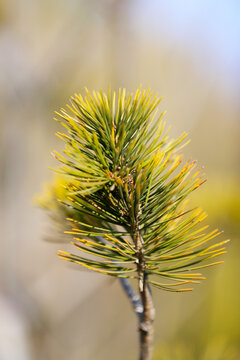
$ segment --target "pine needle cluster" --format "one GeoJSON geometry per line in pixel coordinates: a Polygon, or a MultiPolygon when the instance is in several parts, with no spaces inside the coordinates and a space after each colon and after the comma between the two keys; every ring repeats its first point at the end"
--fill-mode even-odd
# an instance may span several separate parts
{"type": "Polygon", "coordinates": [[[158,105],[160,100],[149,91],[138,90],[135,94],[128,94],[123,88],[116,97],[116,92],[110,91],[106,94],[101,92],[88,92],[84,98],[80,95],[74,95],[71,99],[71,105],[57,113],[58,119],[67,131],[56,134],[66,143],[62,155],[55,150],[54,155],[62,164],[57,171],[65,177],[64,186],[64,195],[59,200],[62,208],[66,208],[66,213],[71,215],[67,220],[72,227],[67,233],[73,236],[76,252],[72,253],[60,251],[59,256],[64,259],[78,264],[88,269],[112,276],[138,279],[140,291],[143,286],[144,275],[148,283],[160,289],[171,291],[187,291],[192,289],[191,284],[197,283],[204,278],[201,273],[202,268],[221,263],[213,259],[225,252],[225,241],[215,242],[211,241],[221,233],[217,230],[208,231],[206,225],[200,225],[207,215],[199,208],[191,209],[187,203],[188,196],[204,182],[201,176],[201,171],[194,161],[183,162],[183,157],[180,150],[186,143],[187,133],[176,139],[169,138],[169,132],[163,119],[164,113],[158,115],[158,105]]]}

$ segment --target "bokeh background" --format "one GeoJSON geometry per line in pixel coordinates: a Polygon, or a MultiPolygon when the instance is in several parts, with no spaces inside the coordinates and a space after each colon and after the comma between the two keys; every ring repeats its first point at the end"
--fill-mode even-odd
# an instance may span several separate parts
{"type": "Polygon", "coordinates": [[[0,360],[74,360],[133,359],[137,357],[138,336],[135,317],[128,302],[117,281],[97,274],[87,273],[58,259],[55,252],[64,246],[42,240],[53,230],[46,215],[33,205],[32,198],[53,175],[49,168],[57,165],[49,154],[54,148],[61,149],[62,143],[53,135],[59,129],[57,123],[53,121],[54,111],[65,105],[74,92],[84,92],[84,87],[107,90],[108,85],[117,90],[121,86],[133,92],[141,84],[144,89],[150,87],[164,97],[160,108],[167,111],[166,118],[174,137],[187,130],[192,141],[185,150],[186,158],[198,159],[200,165],[204,166],[208,181],[191,199],[208,211],[210,225],[225,230],[225,237],[231,239],[224,265],[205,271],[208,279],[189,294],[170,294],[154,290],[157,313],[155,339],[155,360],[240,360],[240,273],[239,269],[240,249],[240,145],[240,105],[239,101],[240,83],[240,3],[236,0],[157,1],[127,0],[0,0],[0,87],[1,145],[0,159],[1,173],[1,187],[0,294],[0,360]]]}

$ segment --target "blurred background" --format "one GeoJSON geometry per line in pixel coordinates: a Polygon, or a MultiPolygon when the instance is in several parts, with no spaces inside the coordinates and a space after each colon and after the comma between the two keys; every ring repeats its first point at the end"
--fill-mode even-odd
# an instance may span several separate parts
{"type": "Polygon", "coordinates": [[[55,252],[64,245],[43,241],[44,237],[53,230],[45,213],[33,205],[32,198],[52,176],[51,167],[58,166],[49,153],[54,149],[62,149],[62,144],[54,135],[59,128],[53,119],[54,111],[65,105],[74,92],[83,92],[86,85],[90,90],[125,87],[132,92],[141,84],[143,89],[150,87],[162,97],[161,110],[167,110],[166,120],[172,127],[171,133],[174,137],[187,130],[192,141],[184,151],[186,159],[196,159],[204,167],[208,181],[191,200],[209,212],[208,223],[225,231],[224,238],[231,238],[224,264],[206,271],[207,280],[190,293],[176,294],[153,291],[157,313],[155,325],[155,360],[240,360],[240,273],[239,268],[240,246],[240,145],[239,97],[240,85],[240,3],[236,0],[157,1],[127,0],[0,0],[0,84],[1,142],[0,162],[1,170],[1,187],[0,294],[0,360],[70,360],[136,359],[138,342],[136,319],[118,282],[97,274],[85,272],[58,259],[55,252]]]}

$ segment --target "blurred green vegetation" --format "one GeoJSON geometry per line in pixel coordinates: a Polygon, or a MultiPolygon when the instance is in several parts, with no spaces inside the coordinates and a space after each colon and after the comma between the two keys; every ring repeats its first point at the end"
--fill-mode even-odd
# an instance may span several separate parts
{"type": "Polygon", "coordinates": [[[214,174],[201,190],[197,192],[193,195],[193,203],[200,205],[208,212],[209,216],[208,220],[212,224],[219,225],[225,230],[225,234],[231,238],[231,241],[227,247],[228,253],[223,264],[205,287],[205,296],[190,317],[184,321],[179,328],[174,330],[174,336],[166,342],[159,345],[159,349],[156,351],[154,359],[159,360],[226,360],[238,360],[240,356],[240,293],[239,270],[240,239],[239,235],[240,227],[240,198],[239,179],[233,176],[231,177],[225,175],[217,176],[214,174]]]}
{"type": "Polygon", "coordinates": [[[162,345],[160,350],[156,352],[154,356],[154,360],[239,360],[239,347],[237,346],[227,344],[224,338],[219,338],[217,339],[213,339],[209,343],[205,344],[204,343],[200,349],[196,349],[196,344],[192,343],[190,340],[186,341],[181,341],[171,342],[162,345]]]}
{"type": "MultiPolygon", "coordinates": [[[[0,72],[1,148],[0,156],[1,176],[1,207],[0,292],[17,313],[27,329],[26,335],[31,353],[30,360],[104,360],[109,359],[120,360],[132,354],[135,360],[135,342],[138,335],[135,331],[135,319],[118,284],[105,282],[98,289],[99,279],[66,267],[55,256],[60,245],[44,243],[41,238],[51,236],[53,230],[37,209],[33,209],[31,200],[50,176],[47,166],[55,167],[49,153],[60,146],[54,135],[58,125],[52,120],[54,110],[67,103],[70,94],[83,91],[84,87],[107,89],[109,85],[116,90],[122,86],[134,91],[141,82],[144,89],[149,87],[163,95],[163,110],[167,110],[167,122],[173,125],[172,132],[178,135],[183,131],[190,132],[191,143],[186,149],[189,158],[197,159],[206,169],[207,183],[194,194],[193,201],[209,213],[208,223],[225,231],[225,237],[231,239],[224,265],[207,272],[207,280],[189,295],[155,295],[157,311],[155,343],[156,347],[155,359],[228,360],[240,358],[239,271],[240,245],[239,196],[240,164],[239,139],[240,135],[239,80],[239,3],[235,1],[211,2],[207,1],[179,2],[120,0],[80,0],[8,1],[0,0],[0,72]]],[[[1,323],[0,352],[6,341],[5,321],[1,323]]],[[[8,350],[16,350],[15,359],[22,360],[19,349],[11,343],[8,350]]]]}
{"type": "Polygon", "coordinates": [[[229,176],[222,174],[216,174],[210,175],[212,174],[207,175],[207,183],[203,187],[201,193],[195,192],[192,199],[206,210],[209,216],[209,220],[232,234],[235,232],[239,234],[240,226],[240,180],[236,175],[229,176]]]}

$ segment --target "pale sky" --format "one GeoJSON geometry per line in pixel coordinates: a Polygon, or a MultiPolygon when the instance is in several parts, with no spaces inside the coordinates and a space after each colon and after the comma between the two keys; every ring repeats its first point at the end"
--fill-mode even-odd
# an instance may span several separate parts
{"type": "Polygon", "coordinates": [[[153,41],[156,46],[172,46],[181,52],[189,52],[197,66],[208,71],[210,75],[217,77],[221,76],[222,80],[227,82],[235,93],[240,90],[240,1],[235,0],[216,1],[218,0],[181,0],[171,0],[167,1],[155,0],[148,1],[144,0],[139,0],[132,3],[132,12],[133,26],[135,26],[153,41]]]}

